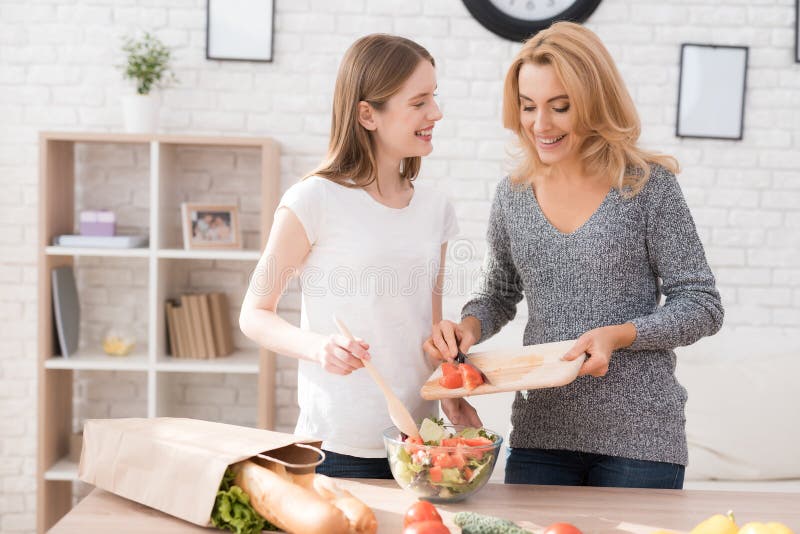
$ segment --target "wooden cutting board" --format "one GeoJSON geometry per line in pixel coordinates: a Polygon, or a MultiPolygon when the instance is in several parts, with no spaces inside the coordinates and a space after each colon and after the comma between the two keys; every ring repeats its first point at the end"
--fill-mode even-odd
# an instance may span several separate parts
{"type": "Polygon", "coordinates": [[[423,399],[432,400],[447,398],[457,398],[474,395],[562,386],[572,382],[577,376],[579,370],[586,357],[585,354],[572,361],[563,361],[559,359],[574,345],[575,339],[557,342],[507,349],[472,353],[467,355],[470,361],[486,374],[491,384],[484,384],[470,391],[464,388],[448,389],[439,385],[438,380],[443,375],[440,365],[419,391],[423,399]]]}

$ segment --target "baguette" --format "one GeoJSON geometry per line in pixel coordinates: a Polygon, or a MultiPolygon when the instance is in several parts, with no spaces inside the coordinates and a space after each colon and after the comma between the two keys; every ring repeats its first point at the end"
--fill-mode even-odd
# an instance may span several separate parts
{"type": "Polygon", "coordinates": [[[376,517],[371,509],[364,503],[355,497],[348,491],[342,488],[332,479],[324,475],[318,474],[312,478],[312,487],[319,495],[328,500],[335,506],[342,511],[349,521],[351,534],[376,534],[378,526],[376,517]]]}
{"type": "Polygon", "coordinates": [[[236,474],[235,482],[250,498],[251,505],[261,515],[273,524],[291,534],[349,534],[350,524],[344,513],[338,508],[312,490],[302,487],[294,482],[290,474],[283,470],[276,472],[250,461],[244,461],[234,466],[236,474]]]}

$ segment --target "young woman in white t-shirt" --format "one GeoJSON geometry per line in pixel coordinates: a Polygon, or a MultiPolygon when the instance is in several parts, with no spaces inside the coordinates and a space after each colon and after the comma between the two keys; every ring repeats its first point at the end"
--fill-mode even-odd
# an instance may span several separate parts
{"type": "MultiPolygon", "coordinates": [[[[434,367],[421,348],[433,324],[441,321],[441,288],[447,241],[458,232],[453,208],[444,195],[428,185],[414,183],[423,157],[432,152],[432,130],[442,114],[434,98],[437,85],[434,60],[423,47],[405,38],[375,33],[357,40],[344,55],[336,80],[329,152],[319,167],[285,193],[276,212],[269,239],[242,306],[240,325],[243,332],[266,349],[298,359],[298,398],[300,413],[296,428],[298,434],[320,438],[328,458],[317,470],[329,476],[391,478],[381,432],[392,425],[380,390],[363,369],[362,359],[370,359],[417,421],[436,412],[435,404],[421,399],[418,391],[434,367]],[[299,274],[302,291],[301,324],[299,329],[281,318],[275,311],[290,278],[299,274]],[[332,318],[335,313],[359,339],[355,343],[338,334],[332,318]]],[[[453,423],[480,424],[476,412],[465,400],[455,400],[442,406],[453,423]]]]}

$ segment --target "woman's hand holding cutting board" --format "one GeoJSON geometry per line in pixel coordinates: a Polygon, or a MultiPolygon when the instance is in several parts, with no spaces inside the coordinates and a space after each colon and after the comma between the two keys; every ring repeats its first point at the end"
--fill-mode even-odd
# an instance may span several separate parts
{"type": "Polygon", "coordinates": [[[584,354],[588,356],[578,372],[578,376],[588,375],[596,377],[602,377],[608,372],[611,356],[613,351],[630,346],[636,338],[636,327],[631,323],[602,327],[590,330],[581,335],[563,357],[563,361],[573,361],[584,354]]]}

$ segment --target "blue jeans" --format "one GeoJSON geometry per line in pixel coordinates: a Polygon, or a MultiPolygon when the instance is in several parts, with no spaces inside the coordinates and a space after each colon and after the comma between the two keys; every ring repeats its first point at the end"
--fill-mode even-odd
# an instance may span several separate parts
{"type": "Polygon", "coordinates": [[[505,473],[505,484],[523,484],[644,488],[682,489],[685,467],[677,464],[632,459],[598,454],[561,450],[509,448],[505,473]]]}
{"type": "Polygon", "coordinates": [[[339,478],[360,478],[393,479],[387,458],[364,458],[345,455],[325,450],[326,460],[316,468],[316,473],[339,478]]]}

